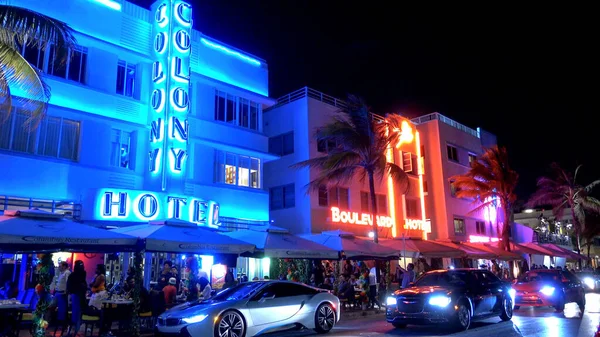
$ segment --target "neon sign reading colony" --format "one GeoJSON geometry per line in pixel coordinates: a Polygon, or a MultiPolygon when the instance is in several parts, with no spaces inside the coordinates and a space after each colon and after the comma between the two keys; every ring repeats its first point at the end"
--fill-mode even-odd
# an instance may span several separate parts
{"type": "Polygon", "coordinates": [[[166,190],[166,182],[165,167],[173,174],[181,174],[184,169],[185,161],[187,157],[187,145],[189,130],[187,116],[190,106],[189,90],[190,74],[189,62],[191,47],[192,10],[190,5],[184,2],[168,0],[162,3],[156,7],[153,26],[154,38],[153,48],[155,57],[152,67],[152,76],[151,113],[149,164],[149,171],[153,174],[162,173],[162,189],[166,190]]]}
{"type": "MultiPolygon", "coordinates": [[[[373,216],[369,214],[364,213],[360,214],[356,212],[342,211],[336,207],[331,207],[331,221],[335,223],[355,224],[358,225],[373,226],[373,216]]],[[[394,225],[394,220],[390,217],[377,215],[376,218],[377,226],[390,228],[394,225]]]]}

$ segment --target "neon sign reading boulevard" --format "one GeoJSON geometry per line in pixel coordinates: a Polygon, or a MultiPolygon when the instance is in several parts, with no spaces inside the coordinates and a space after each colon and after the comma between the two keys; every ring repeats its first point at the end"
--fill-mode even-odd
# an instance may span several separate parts
{"type": "MultiPolygon", "coordinates": [[[[331,221],[335,223],[341,223],[371,226],[373,225],[373,219],[372,215],[364,213],[360,214],[356,212],[342,211],[336,207],[331,207],[331,221]]],[[[393,226],[394,221],[391,217],[378,215],[376,218],[377,225],[380,227],[385,227],[389,228],[393,226]]]]}

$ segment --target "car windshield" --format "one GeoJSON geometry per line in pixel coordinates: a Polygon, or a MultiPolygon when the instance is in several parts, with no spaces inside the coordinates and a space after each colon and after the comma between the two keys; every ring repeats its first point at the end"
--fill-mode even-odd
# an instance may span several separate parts
{"type": "Polygon", "coordinates": [[[530,282],[542,282],[546,281],[549,282],[556,281],[560,281],[561,279],[559,273],[543,272],[529,272],[525,274],[519,279],[519,282],[527,283],[530,282]]]}
{"type": "Polygon", "coordinates": [[[463,286],[467,284],[469,279],[469,274],[465,271],[449,271],[447,272],[440,272],[428,273],[420,277],[415,283],[416,286],[463,286]]]}
{"type": "Polygon", "coordinates": [[[265,284],[262,282],[247,282],[238,285],[234,287],[223,290],[219,292],[214,296],[207,300],[202,302],[214,302],[231,301],[240,300],[251,296],[260,288],[265,284]]]}

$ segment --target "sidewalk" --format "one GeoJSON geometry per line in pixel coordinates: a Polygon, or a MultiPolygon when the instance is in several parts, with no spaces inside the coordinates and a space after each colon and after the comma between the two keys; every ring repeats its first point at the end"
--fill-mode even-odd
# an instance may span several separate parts
{"type": "Polygon", "coordinates": [[[346,310],[341,312],[341,316],[340,321],[347,321],[359,319],[367,316],[371,316],[378,315],[384,317],[385,315],[385,308],[383,308],[378,310],[374,309],[368,309],[363,311],[361,310],[346,310]]]}

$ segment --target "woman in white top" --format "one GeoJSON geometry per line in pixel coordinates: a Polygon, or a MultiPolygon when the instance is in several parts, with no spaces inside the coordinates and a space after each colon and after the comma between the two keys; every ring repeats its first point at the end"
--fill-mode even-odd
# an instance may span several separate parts
{"type": "Polygon", "coordinates": [[[199,281],[200,291],[199,299],[202,300],[206,300],[210,298],[211,297],[212,289],[207,278],[205,277],[201,277],[199,281]]]}

